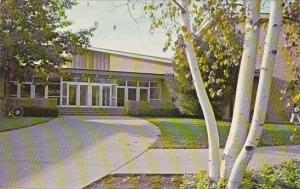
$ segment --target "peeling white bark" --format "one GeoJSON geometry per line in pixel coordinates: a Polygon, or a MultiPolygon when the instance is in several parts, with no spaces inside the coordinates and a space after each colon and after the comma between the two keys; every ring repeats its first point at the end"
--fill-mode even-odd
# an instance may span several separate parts
{"type": "MultiPolygon", "coordinates": [[[[212,181],[216,183],[219,179],[220,167],[219,141],[218,131],[215,116],[207,94],[205,89],[204,84],[199,68],[196,57],[196,55],[191,37],[184,36],[184,41],[186,46],[185,50],[193,80],[197,95],[199,101],[204,115],[208,135],[209,151],[209,160],[208,164],[209,170],[209,176],[212,181]]],[[[181,4],[184,11],[182,11],[182,21],[187,30],[186,33],[191,36],[192,33],[189,15],[188,4],[187,0],[181,0],[181,4]]]]}
{"type": "Polygon", "coordinates": [[[260,76],[256,98],[253,118],[251,124],[250,130],[248,136],[244,145],[234,165],[228,181],[228,189],[236,189],[240,184],[242,180],[244,172],[247,166],[253,155],[261,136],[263,129],[263,125],[265,121],[266,113],[268,105],[269,96],[272,77],[273,68],[277,52],[277,47],[279,39],[279,34],[281,29],[282,11],[282,0],[270,0],[270,16],[263,57],[260,72],[260,76]]]}
{"type": "Polygon", "coordinates": [[[238,79],[235,101],[233,116],[230,131],[223,154],[222,159],[221,170],[220,175],[221,179],[228,179],[235,161],[242,148],[247,136],[248,130],[248,126],[250,107],[253,84],[253,80],[254,76],[256,59],[257,55],[257,49],[259,41],[259,37],[260,29],[258,22],[260,18],[260,10],[261,0],[247,0],[246,5],[246,17],[247,15],[245,26],[245,36],[243,52],[238,79]]]}

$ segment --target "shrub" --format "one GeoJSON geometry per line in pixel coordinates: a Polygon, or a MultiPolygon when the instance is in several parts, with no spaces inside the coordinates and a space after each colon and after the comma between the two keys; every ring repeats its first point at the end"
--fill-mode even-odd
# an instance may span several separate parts
{"type": "Polygon", "coordinates": [[[126,114],[133,116],[146,116],[165,117],[177,117],[181,116],[180,113],[174,105],[170,103],[165,103],[159,104],[161,103],[156,104],[148,102],[140,102],[136,103],[130,102],[132,103],[128,103],[125,108],[126,110],[126,114]]]}
{"type": "Polygon", "coordinates": [[[242,183],[241,188],[250,189],[262,188],[265,189],[300,189],[300,161],[298,160],[290,160],[278,165],[267,165],[260,169],[254,170],[250,170],[246,171],[246,173],[242,183]]]}
{"type": "Polygon", "coordinates": [[[58,115],[58,109],[56,108],[48,108],[32,106],[33,107],[24,107],[24,115],[22,116],[29,117],[57,117],[58,115]]]}
{"type": "MultiPolygon", "coordinates": [[[[259,169],[249,169],[245,172],[243,180],[241,184],[240,189],[300,189],[300,160],[290,160],[277,165],[272,165],[268,164],[263,167],[259,169]]],[[[225,189],[227,184],[223,181],[219,182],[217,187],[213,187],[208,176],[205,172],[201,172],[197,175],[185,175],[183,178],[183,183],[180,188],[183,189],[210,189],[212,188],[225,189]]]]}

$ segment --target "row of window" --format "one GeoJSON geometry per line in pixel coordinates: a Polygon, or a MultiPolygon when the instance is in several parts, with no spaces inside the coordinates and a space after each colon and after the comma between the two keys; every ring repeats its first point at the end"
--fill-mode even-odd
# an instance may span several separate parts
{"type": "Polygon", "coordinates": [[[46,86],[44,85],[38,84],[34,84],[31,82],[18,83],[14,81],[15,82],[11,82],[10,91],[10,95],[11,97],[24,98],[55,98],[59,99],[60,93],[60,83],[51,83],[46,86]]]}
{"type": "MultiPolygon", "coordinates": [[[[161,99],[161,92],[159,84],[157,82],[143,81],[138,82],[128,81],[118,82],[117,91],[117,106],[124,106],[125,100],[136,101],[152,101],[161,99]]],[[[58,106],[60,103],[60,83],[51,83],[46,86],[39,84],[34,84],[31,82],[18,83],[14,81],[11,84],[10,91],[11,97],[24,98],[56,98],[58,102],[58,106]]],[[[66,91],[65,86],[63,89],[63,96],[67,97],[66,91]]],[[[111,96],[116,93],[112,92],[111,96]]]]}

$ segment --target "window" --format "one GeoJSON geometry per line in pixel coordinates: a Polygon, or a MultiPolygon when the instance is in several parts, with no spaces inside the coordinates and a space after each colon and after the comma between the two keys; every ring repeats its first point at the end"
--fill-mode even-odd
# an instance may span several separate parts
{"type": "Polygon", "coordinates": [[[48,85],[48,98],[53,98],[57,99],[57,105],[60,105],[60,83],[52,83],[48,85]]]}
{"type": "Polygon", "coordinates": [[[59,97],[60,95],[60,84],[58,83],[52,83],[48,85],[48,97],[59,97]]]}
{"type": "Polygon", "coordinates": [[[81,106],[85,106],[87,105],[88,97],[88,85],[80,85],[80,104],[81,106]]]}
{"type": "Polygon", "coordinates": [[[158,88],[150,88],[150,100],[160,100],[160,89],[158,88]]]}
{"type": "Polygon", "coordinates": [[[31,88],[31,84],[23,83],[21,86],[21,97],[26,98],[30,97],[31,88]]]}
{"type": "Polygon", "coordinates": [[[67,105],[67,92],[68,84],[67,83],[63,83],[62,86],[62,105],[67,105]]]}
{"type": "Polygon", "coordinates": [[[160,88],[157,82],[150,82],[150,100],[160,100],[160,88]]]}
{"type": "Polygon", "coordinates": [[[128,100],[135,101],[136,101],[136,88],[128,88],[128,100]]]}
{"type": "Polygon", "coordinates": [[[45,86],[44,86],[40,84],[36,84],[35,87],[35,97],[38,98],[44,98],[45,96],[45,86]]]}
{"type": "Polygon", "coordinates": [[[140,91],[140,101],[148,101],[148,89],[141,88],[140,91]]]}
{"type": "Polygon", "coordinates": [[[117,90],[117,106],[119,106],[123,107],[125,104],[125,88],[122,88],[118,87],[117,90]]]}
{"type": "Polygon", "coordinates": [[[10,96],[13,97],[17,97],[17,90],[18,86],[17,88],[17,82],[11,82],[10,85],[10,96]]]}

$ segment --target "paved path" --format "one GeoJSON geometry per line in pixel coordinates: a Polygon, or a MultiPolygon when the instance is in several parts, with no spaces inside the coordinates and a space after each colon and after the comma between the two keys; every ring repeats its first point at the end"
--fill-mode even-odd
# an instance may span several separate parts
{"type": "MultiPolygon", "coordinates": [[[[121,168],[113,172],[113,174],[158,174],[156,173],[165,174],[188,174],[197,173],[201,170],[208,170],[208,149],[153,149],[148,151],[144,154],[121,168]]],[[[286,146],[274,147],[262,147],[257,150],[253,158],[250,162],[250,167],[254,168],[258,168],[267,163],[275,164],[291,159],[300,159],[300,145],[296,145],[287,147],[286,146]]]]}
{"type": "Polygon", "coordinates": [[[127,162],[144,152],[148,147],[157,137],[159,130],[148,122],[140,119],[127,117],[85,117],[65,116],[41,125],[7,132],[0,133],[0,188],[25,188],[36,189],[40,188],[59,189],[65,188],[70,189],[81,188],[93,182],[117,169],[127,162]]]}

